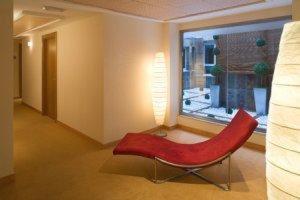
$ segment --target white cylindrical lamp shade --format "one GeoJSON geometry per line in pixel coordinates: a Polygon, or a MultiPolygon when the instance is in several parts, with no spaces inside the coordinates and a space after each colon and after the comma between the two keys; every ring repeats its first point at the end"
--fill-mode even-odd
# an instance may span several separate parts
{"type": "Polygon", "coordinates": [[[272,90],[270,102],[269,117],[266,140],[266,173],[268,193],[268,200],[287,200],[300,199],[300,22],[292,22],[285,25],[281,38],[279,52],[273,77],[272,90]]]}
{"type": "Polygon", "coordinates": [[[155,54],[155,57],[154,62],[152,66],[152,79],[151,83],[152,91],[152,100],[153,108],[155,119],[157,125],[162,125],[164,122],[166,110],[167,102],[167,73],[164,54],[163,52],[159,52],[155,54]]]}

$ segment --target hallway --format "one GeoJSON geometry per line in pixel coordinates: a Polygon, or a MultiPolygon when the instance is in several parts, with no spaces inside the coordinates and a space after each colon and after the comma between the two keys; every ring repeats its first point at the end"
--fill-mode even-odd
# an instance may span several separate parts
{"type": "MultiPolygon", "coordinates": [[[[265,199],[266,194],[264,154],[259,152],[243,148],[233,155],[233,183],[231,192],[225,192],[192,176],[187,177],[163,184],[156,185],[149,181],[153,172],[153,164],[151,160],[139,157],[127,156],[112,156],[112,147],[104,147],[62,126],[19,102],[15,102],[14,127],[15,182],[4,186],[0,188],[0,200],[18,199],[22,200],[33,199],[80,199],[84,200],[95,199],[175,199],[195,199],[195,194],[199,194],[198,199],[265,199]],[[249,161],[248,157],[255,158],[249,161]]],[[[170,139],[186,142],[196,142],[204,139],[203,137],[178,130],[169,132],[170,139]]],[[[226,170],[226,165],[215,167],[206,171],[209,176],[219,181],[223,180],[226,170]]],[[[167,176],[178,172],[178,170],[165,166],[160,166],[159,171],[160,176],[167,176]]]]}
{"type": "MultiPolygon", "coordinates": [[[[105,160],[105,155],[100,152],[101,148],[98,144],[77,134],[74,134],[72,130],[67,129],[59,125],[49,118],[43,116],[39,113],[23,105],[19,102],[15,102],[14,127],[14,149],[16,181],[13,187],[9,187],[10,195],[8,196],[20,199],[47,199],[47,197],[51,199],[68,191],[71,185],[73,189],[78,185],[82,189],[83,180],[88,177],[92,177],[94,173],[98,171],[102,160],[105,160]]],[[[9,191],[7,187],[6,192],[9,191]]]]}

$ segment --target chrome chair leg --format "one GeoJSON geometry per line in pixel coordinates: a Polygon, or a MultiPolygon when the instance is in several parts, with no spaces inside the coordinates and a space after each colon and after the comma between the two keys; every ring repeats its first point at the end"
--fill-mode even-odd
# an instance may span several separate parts
{"type": "Polygon", "coordinates": [[[154,159],[154,177],[153,182],[157,184],[165,183],[166,182],[174,179],[179,178],[183,176],[187,175],[195,171],[201,170],[199,168],[193,169],[189,169],[184,172],[184,173],[169,177],[164,179],[158,180],[157,177],[157,161],[158,160],[154,159]]]}
{"type": "Polygon", "coordinates": [[[228,175],[227,173],[228,177],[226,178],[228,178],[227,182],[227,186],[228,190],[231,190],[231,155],[229,155],[228,160],[228,175]]]}
{"type": "Polygon", "coordinates": [[[231,165],[230,154],[228,157],[228,162],[227,177],[226,176],[227,180],[226,186],[224,186],[213,181],[200,174],[201,173],[193,172],[194,176],[195,175],[207,182],[212,184],[226,191],[230,191],[231,189],[231,165]]]}
{"type": "MultiPolygon", "coordinates": [[[[231,162],[230,155],[226,158],[228,158],[228,162],[227,177],[227,181],[226,186],[224,186],[213,181],[207,178],[198,172],[205,168],[198,168],[188,169],[184,169],[185,171],[184,173],[177,175],[173,176],[160,180],[157,179],[157,159],[154,159],[154,177],[153,182],[157,184],[165,183],[166,182],[183,176],[191,174],[195,175],[203,180],[216,186],[223,190],[228,191],[231,189],[231,162]]],[[[216,163],[219,164],[221,163],[216,163]]]]}

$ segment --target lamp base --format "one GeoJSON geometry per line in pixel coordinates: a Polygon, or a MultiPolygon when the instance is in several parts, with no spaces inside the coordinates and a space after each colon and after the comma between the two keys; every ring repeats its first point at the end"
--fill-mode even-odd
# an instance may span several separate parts
{"type": "Polygon", "coordinates": [[[167,132],[160,130],[159,131],[154,133],[154,135],[161,137],[166,137],[167,136],[167,132]]]}

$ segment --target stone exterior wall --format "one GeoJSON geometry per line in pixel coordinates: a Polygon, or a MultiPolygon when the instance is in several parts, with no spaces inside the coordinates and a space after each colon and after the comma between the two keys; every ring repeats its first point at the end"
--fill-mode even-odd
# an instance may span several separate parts
{"type": "Polygon", "coordinates": [[[205,84],[205,77],[202,75],[205,73],[204,60],[204,49],[203,40],[200,38],[192,38],[188,39],[185,39],[184,48],[184,58],[185,62],[184,63],[186,71],[184,72],[183,73],[183,88],[185,89],[198,87],[202,90],[204,88],[205,84]]]}
{"type": "Polygon", "coordinates": [[[257,86],[258,80],[253,71],[253,66],[258,62],[264,61],[268,63],[271,69],[266,84],[270,91],[272,76],[278,52],[278,50],[282,29],[278,29],[274,30],[258,31],[253,32],[237,33],[224,35],[220,35],[217,45],[221,52],[217,59],[217,63],[221,65],[224,68],[225,72],[222,77],[221,84],[222,85],[221,92],[221,105],[225,107],[237,108],[242,107],[245,109],[255,111],[253,88],[257,86]],[[258,38],[262,38],[266,41],[266,45],[260,48],[256,46],[256,41],[258,38]]]}

